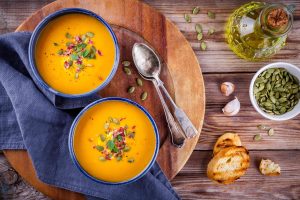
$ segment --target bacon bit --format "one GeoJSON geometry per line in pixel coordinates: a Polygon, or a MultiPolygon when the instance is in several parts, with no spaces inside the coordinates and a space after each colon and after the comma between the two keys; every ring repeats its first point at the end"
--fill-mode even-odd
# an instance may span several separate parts
{"type": "Polygon", "coordinates": [[[132,129],[135,129],[136,128],[135,124],[133,127],[132,125],[132,129]]]}
{"type": "Polygon", "coordinates": [[[99,50],[97,50],[97,53],[101,56],[102,56],[102,52],[99,50]]]}
{"type": "Polygon", "coordinates": [[[100,76],[98,76],[98,79],[101,81],[103,81],[103,78],[100,76]]]}
{"type": "Polygon", "coordinates": [[[68,61],[66,61],[64,62],[64,66],[67,70],[70,66],[70,65],[68,61]]]}
{"type": "Polygon", "coordinates": [[[69,50],[74,48],[76,46],[72,43],[68,45],[67,49],[69,50]]]}
{"type": "Polygon", "coordinates": [[[81,70],[78,66],[76,69],[76,72],[80,72],[81,70]]]}
{"type": "Polygon", "coordinates": [[[94,145],[93,148],[94,149],[97,147],[94,145]]]}
{"type": "Polygon", "coordinates": [[[76,63],[79,65],[82,65],[82,61],[83,60],[79,59],[77,61],[76,59],[76,63]]]}
{"type": "Polygon", "coordinates": [[[93,44],[93,41],[91,40],[88,41],[89,44],[93,44]]]}
{"type": "Polygon", "coordinates": [[[75,36],[75,41],[79,43],[83,42],[82,41],[82,40],[80,36],[75,36]]]}
{"type": "Polygon", "coordinates": [[[119,121],[125,120],[127,118],[125,117],[122,118],[121,117],[119,121]]]}

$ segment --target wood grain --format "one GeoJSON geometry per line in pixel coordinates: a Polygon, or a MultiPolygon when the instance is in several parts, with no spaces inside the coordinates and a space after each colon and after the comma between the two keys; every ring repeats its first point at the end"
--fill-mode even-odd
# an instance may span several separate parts
{"type": "MultiPolygon", "coordinates": [[[[99,14],[113,26],[120,44],[121,60],[128,60],[132,61],[131,51],[132,47],[135,42],[148,42],[155,49],[162,59],[164,63],[162,71],[162,76],[168,89],[174,98],[176,103],[185,111],[200,133],[204,117],[205,99],[204,87],[202,75],[197,59],[191,47],[179,30],[169,20],[149,6],[140,2],[133,0],[113,0],[115,1],[104,0],[100,2],[92,0],[84,2],[68,0],[61,0],[49,4],[36,12],[19,26],[15,31],[32,31],[41,20],[46,16],[62,8],[79,7],[87,9],[99,14]],[[194,107],[200,108],[198,113],[193,112],[194,107]],[[185,77],[189,77],[188,82],[185,77]]],[[[127,88],[135,82],[136,77],[138,77],[136,70],[132,69],[135,72],[128,78],[124,73],[120,65],[118,71],[108,87],[101,92],[102,96],[118,96],[130,98],[136,101],[145,107],[155,119],[159,129],[161,141],[159,154],[157,160],[168,179],[172,179],[177,174],[187,161],[197,142],[200,134],[192,139],[187,140],[184,146],[180,149],[172,146],[170,140],[166,122],[164,118],[164,113],[154,89],[150,82],[146,83],[143,89],[149,93],[149,98],[143,102],[139,99],[142,91],[139,87],[133,95],[127,93],[127,88]]],[[[29,158],[19,159],[20,156],[26,156],[18,151],[5,151],[5,155],[18,172],[33,185],[52,198],[59,199],[65,196],[65,191],[47,186],[38,181],[36,177],[31,174],[35,172],[29,162],[23,163],[29,158]],[[28,171],[23,170],[16,166],[26,166],[28,171]]]]}
{"type": "MultiPolygon", "coordinates": [[[[234,9],[243,4],[249,2],[248,0],[233,0],[229,1],[217,0],[213,1],[195,0],[145,0],[145,2],[159,11],[174,23],[188,40],[201,64],[201,68],[204,75],[206,94],[206,116],[200,139],[196,147],[199,151],[194,152],[185,166],[172,182],[182,199],[296,199],[300,199],[299,187],[300,183],[299,166],[299,155],[300,131],[299,117],[285,122],[274,122],[264,119],[256,113],[250,105],[248,94],[248,89],[251,77],[257,69],[268,63],[278,61],[285,61],[300,66],[300,1],[296,0],[281,1],[277,0],[267,0],[267,2],[281,2],[287,4],[293,3],[297,6],[294,15],[294,25],[292,31],[289,35],[286,47],[271,59],[263,62],[248,62],[238,58],[228,48],[224,39],[224,26],[227,18],[234,9]],[[251,167],[246,175],[229,187],[216,185],[210,182],[205,175],[206,166],[212,152],[206,150],[211,149],[218,136],[226,130],[233,130],[240,134],[244,145],[251,150],[251,167]],[[226,117],[221,113],[221,109],[232,97],[227,98],[220,95],[219,84],[223,81],[231,81],[237,85],[236,93],[242,104],[241,112],[234,118],[226,117]],[[257,169],[257,164],[253,163],[253,159],[262,157],[273,159],[281,165],[283,172],[281,177],[267,177],[260,175],[257,169]],[[201,51],[194,30],[195,23],[201,23],[205,32],[210,27],[216,28],[216,33],[209,37],[204,34],[204,39],[208,45],[207,51],[201,51]],[[262,123],[267,124],[275,128],[275,134],[272,138],[265,136],[261,142],[253,142],[252,137],[257,131],[255,126],[262,123]],[[199,15],[193,16],[191,25],[184,22],[183,13],[190,13],[194,6],[200,6],[201,10],[199,15]],[[216,20],[210,20],[205,14],[208,9],[216,12],[216,20]]],[[[53,0],[0,0],[0,34],[14,31],[18,25],[34,12],[53,0]]],[[[193,111],[197,113],[197,108],[193,111]]]]}
{"type": "Polygon", "coordinates": [[[172,182],[172,184],[183,199],[253,199],[257,200],[274,199],[300,199],[300,182],[297,171],[299,169],[300,151],[250,151],[250,166],[246,173],[246,175],[242,177],[233,184],[227,185],[227,186],[215,184],[208,179],[206,175],[207,164],[211,158],[212,151],[195,151],[181,172],[175,178],[172,182]],[[258,169],[261,158],[268,158],[281,165],[281,175],[277,177],[269,177],[261,175],[258,169]]]}

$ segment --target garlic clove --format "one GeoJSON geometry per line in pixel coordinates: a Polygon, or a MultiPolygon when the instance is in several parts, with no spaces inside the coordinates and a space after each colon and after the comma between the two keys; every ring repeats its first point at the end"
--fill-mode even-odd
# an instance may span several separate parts
{"type": "Polygon", "coordinates": [[[239,112],[240,108],[240,103],[237,97],[235,97],[235,99],[227,103],[223,109],[222,108],[223,113],[227,116],[233,116],[237,114],[239,112]]]}
{"type": "Polygon", "coordinates": [[[226,96],[228,96],[233,93],[235,89],[235,85],[233,83],[229,82],[223,82],[221,85],[221,93],[226,96]]]}

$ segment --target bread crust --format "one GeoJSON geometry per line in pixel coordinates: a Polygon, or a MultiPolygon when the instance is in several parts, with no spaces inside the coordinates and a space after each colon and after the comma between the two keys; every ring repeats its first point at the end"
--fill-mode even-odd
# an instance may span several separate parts
{"type": "Polygon", "coordinates": [[[241,140],[238,134],[234,133],[228,132],[219,137],[217,141],[214,146],[213,153],[215,155],[220,152],[223,148],[234,146],[242,146],[241,140]]]}
{"type": "Polygon", "coordinates": [[[250,164],[250,160],[249,153],[245,147],[241,146],[232,146],[230,147],[226,147],[221,149],[211,160],[208,165],[207,172],[207,174],[208,178],[209,178],[215,182],[223,184],[228,184],[232,183],[236,180],[238,179],[245,174],[250,164]]]}
{"type": "Polygon", "coordinates": [[[277,176],[281,174],[281,169],[279,165],[274,163],[274,162],[268,159],[262,159],[260,163],[259,170],[260,168],[260,172],[264,175],[269,176],[277,176]]]}

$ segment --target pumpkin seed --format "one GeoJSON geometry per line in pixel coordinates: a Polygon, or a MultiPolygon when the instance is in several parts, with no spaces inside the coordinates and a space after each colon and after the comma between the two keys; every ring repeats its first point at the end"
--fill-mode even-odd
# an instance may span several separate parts
{"type": "Polygon", "coordinates": [[[205,42],[201,42],[201,50],[205,51],[207,47],[206,43],[205,42]]]}
{"type": "Polygon", "coordinates": [[[148,93],[147,92],[143,92],[141,96],[141,100],[143,101],[147,99],[148,93]]]}
{"type": "Polygon", "coordinates": [[[196,32],[198,33],[202,33],[202,26],[200,24],[196,24],[195,27],[196,32]]]}
{"type": "Polygon", "coordinates": [[[255,135],[253,139],[256,141],[260,141],[262,138],[260,134],[256,134],[258,135],[255,135]]]}
{"type": "Polygon", "coordinates": [[[208,11],[207,14],[209,18],[214,19],[215,19],[215,13],[211,11],[208,11]]]}
{"type": "Polygon", "coordinates": [[[138,79],[137,77],[136,82],[138,86],[143,86],[143,81],[139,78],[138,79]]]}
{"type": "Polygon", "coordinates": [[[203,38],[203,34],[202,33],[198,33],[197,36],[197,40],[199,40],[199,41],[203,38]]]}
{"type": "Polygon", "coordinates": [[[293,108],[298,102],[300,98],[300,88],[299,81],[284,68],[271,68],[262,72],[257,78],[254,85],[253,90],[254,95],[257,102],[261,109],[266,112],[273,115],[281,115],[287,112],[293,108]]]}
{"type": "Polygon", "coordinates": [[[268,135],[270,136],[274,135],[274,129],[272,127],[270,130],[269,128],[268,135]]]}
{"type": "Polygon", "coordinates": [[[122,68],[124,69],[124,71],[127,75],[131,75],[132,73],[130,68],[126,67],[122,68]]]}
{"type": "Polygon", "coordinates": [[[131,63],[128,61],[123,61],[122,64],[125,68],[126,67],[130,66],[131,63]]]}
{"type": "Polygon", "coordinates": [[[196,14],[195,15],[199,13],[200,12],[200,8],[198,7],[194,7],[193,11],[192,9],[192,14],[196,14]]]}
{"type": "Polygon", "coordinates": [[[191,18],[189,14],[184,14],[184,18],[186,22],[191,23],[191,18]]]}
{"type": "Polygon", "coordinates": [[[208,31],[208,35],[212,35],[215,31],[215,29],[213,28],[209,28],[208,31]]]}
{"type": "Polygon", "coordinates": [[[258,125],[257,128],[261,130],[269,130],[271,128],[265,125],[258,125]]]}
{"type": "Polygon", "coordinates": [[[132,86],[128,88],[128,93],[133,93],[135,90],[135,88],[136,87],[132,86]]]}

